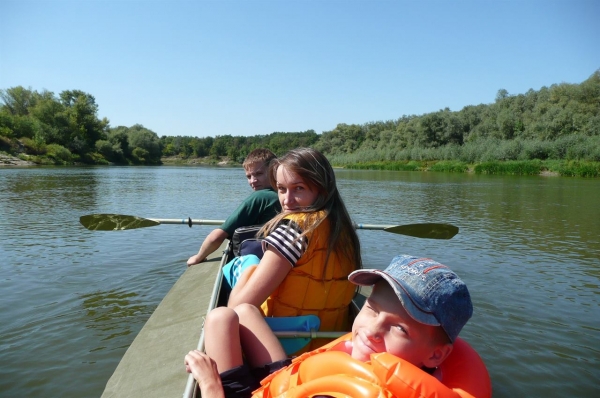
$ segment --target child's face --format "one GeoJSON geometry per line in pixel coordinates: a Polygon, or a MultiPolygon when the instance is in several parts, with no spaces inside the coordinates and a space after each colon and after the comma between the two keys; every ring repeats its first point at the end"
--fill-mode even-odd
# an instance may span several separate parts
{"type": "Polygon", "coordinates": [[[251,188],[256,191],[268,188],[270,187],[269,177],[265,165],[261,163],[256,163],[248,165],[245,169],[246,177],[251,188]]]}
{"type": "Polygon", "coordinates": [[[354,321],[352,329],[352,357],[362,361],[368,361],[372,353],[388,352],[409,362],[418,367],[426,366],[431,367],[429,360],[435,349],[435,335],[436,327],[422,324],[416,321],[407,313],[390,285],[384,281],[380,281],[373,287],[373,291],[354,321]]]}
{"type": "Polygon", "coordinates": [[[281,206],[283,211],[294,212],[301,211],[313,204],[317,200],[318,192],[314,190],[297,174],[287,170],[285,166],[282,165],[277,168],[276,178],[277,182],[277,190],[281,206]]]}

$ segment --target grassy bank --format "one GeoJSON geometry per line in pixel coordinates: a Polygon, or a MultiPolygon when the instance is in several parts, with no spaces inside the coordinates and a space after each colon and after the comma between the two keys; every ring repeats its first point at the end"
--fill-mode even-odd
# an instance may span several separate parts
{"type": "Polygon", "coordinates": [[[484,174],[509,175],[553,175],[575,177],[590,177],[595,178],[600,177],[600,162],[554,160],[492,161],[470,164],[459,161],[412,161],[389,161],[365,162],[343,165],[343,167],[350,169],[380,170],[413,171],[454,172],[484,174]]]}
{"type": "MultiPolygon", "coordinates": [[[[408,160],[347,162],[348,158],[340,159],[335,157],[330,160],[335,167],[353,169],[403,171],[423,171],[507,175],[550,175],[570,177],[581,177],[596,178],[600,177],[600,162],[577,160],[522,160],[490,161],[470,163],[456,160],[408,160]]],[[[0,151],[0,165],[8,166],[13,165],[66,165],[81,164],[80,159],[66,152],[62,147],[49,145],[44,154],[11,153],[0,151]]],[[[240,164],[232,161],[227,157],[219,157],[183,158],[174,156],[161,158],[161,164],[166,165],[195,165],[218,166],[241,166],[240,164]]],[[[97,159],[87,159],[87,164],[109,164],[105,159],[99,158],[97,159]]]]}

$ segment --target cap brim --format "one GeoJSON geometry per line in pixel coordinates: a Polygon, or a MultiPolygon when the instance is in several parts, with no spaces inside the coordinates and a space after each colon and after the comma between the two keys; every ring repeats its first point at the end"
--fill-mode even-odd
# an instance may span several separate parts
{"type": "Polygon", "coordinates": [[[421,310],[413,301],[408,293],[406,288],[400,283],[381,270],[371,269],[360,269],[352,272],[348,278],[350,282],[360,286],[371,286],[378,282],[381,279],[386,280],[391,287],[392,287],[407,313],[417,322],[432,326],[440,326],[441,324],[432,313],[421,310]]]}
{"type": "Polygon", "coordinates": [[[361,269],[352,272],[348,277],[349,281],[357,285],[362,286],[371,286],[375,284],[378,280],[382,278],[380,271],[372,269],[361,269]]]}

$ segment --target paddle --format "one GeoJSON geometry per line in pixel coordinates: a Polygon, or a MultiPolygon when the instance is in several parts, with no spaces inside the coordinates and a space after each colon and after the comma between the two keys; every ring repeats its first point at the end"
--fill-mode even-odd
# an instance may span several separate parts
{"type": "MultiPolygon", "coordinates": [[[[191,218],[185,219],[148,219],[130,215],[110,214],[91,214],[80,217],[80,223],[89,230],[102,231],[125,230],[156,226],[163,224],[184,224],[190,227],[193,225],[221,225],[225,220],[192,220],[191,218]]],[[[431,223],[424,223],[401,225],[390,225],[360,224],[354,223],[355,229],[379,230],[413,237],[433,239],[450,239],[459,232],[459,228],[451,224],[431,223]]]]}

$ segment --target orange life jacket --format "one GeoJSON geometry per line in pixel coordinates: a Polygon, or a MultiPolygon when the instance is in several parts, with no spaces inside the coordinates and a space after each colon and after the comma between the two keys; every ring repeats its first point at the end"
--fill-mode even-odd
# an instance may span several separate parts
{"type": "MultiPolygon", "coordinates": [[[[265,316],[284,317],[306,315],[317,315],[321,321],[319,331],[340,331],[349,330],[349,307],[357,286],[348,281],[348,275],[354,270],[356,265],[341,260],[340,256],[333,251],[329,255],[327,273],[323,275],[328,245],[328,239],[330,228],[329,220],[325,219],[316,230],[308,235],[308,248],[281,283],[261,306],[262,311],[265,316]]],[[[285,219],[291,219],[303,229],[315,221],[315,218],[324,217],[324,211],[313,213],[295,213],[288,215],[285,219]]],[[[325,344],[331,340],[315,339],[301,352],[309,351],[325,344]]]]}
{"type": "Polygon", "coordinates": [[[474,349],[462,339],[458,338],[450,355],[432,375],[405,361],[388,353],[372,354],[370,362],[362,362],[354,359],[347,353],[335,349],[350,339],[352,334],[347,335],[323,347],[295,358],[291,365],[269,376],[261,382],[262,386],[254,392],[253,398],[304,398],[316,395],[325,395],[333,397],[372,398],[378,397],[443,398],[491,398],[491,382],[485,365],[474,349]]]}

